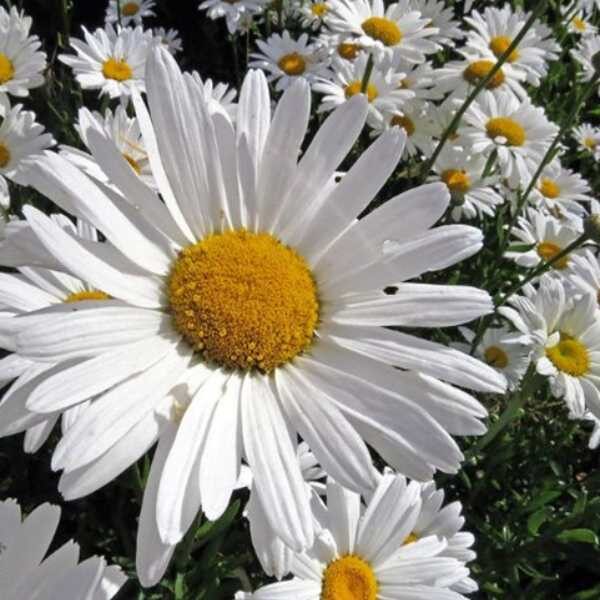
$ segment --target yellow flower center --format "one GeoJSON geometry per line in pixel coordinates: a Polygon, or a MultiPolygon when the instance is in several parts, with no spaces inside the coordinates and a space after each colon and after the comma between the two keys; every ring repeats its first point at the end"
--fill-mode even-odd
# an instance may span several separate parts
{"type": "Polygon", "coordinates": [[[4,143],[0,142],[0,168],[3,168],[7,166],[10,161],[11,157],[11,155],[10,151],[6,145],[4,143]]]}
{"type": "MultiPolygon", "coordinates": [[[[472,62],[463,72],[463,78],[468,82],[474,85],[479,84],[490,72],[494,68],[495,64],[493,61],[483,59],[472,62]]],[[[505,77],[501,67],[494,75],[486,85],[486,89],[496,89],[504,83],[505,77]]]]}
{"type": "Polygon", "coordinates": [[[542,178],[539,188],[540,191],[546,198],[553,199],[557,198],[560,194],[560,188],[557,183],[553,180],[549,178],[542,178]]]}
{"type": "Polygon", "coordinates": [[[449,169],[442,172],[441,177],[442,181],[447,185],[451,192],[456,193],[463,194],[469,191],[471,185],[469,176],[467,172],[463,170],[453,169],[449,169]]]}
{"type": "Polygon", "coordinates": [[[365,20],[361,26],[366,35],[381,42],[386,47],[394,46],[400,43],[403,37],[401,30],[395,22],[386,18],[373,16],[365,20]]]}
{"type": "Polygon", "coordinates": [[[137,3],[133,2],[129,2],[125,4],[124,4],[121,10],[123,16],[129,17],[134,16],[139,12],[140,8],[140,7],[137,3]]]}
{"type": "Polygon", "coordinates": [[[419,540],[419,536],[415,533],[411,532],[404,541],[402,545],[405,546],[414,543],[419,540]]]}
{"type": "Polygon", "coordinates": [[[247,370],[255,367],[266,373],[290,361],[310,346],[319,320],[319,304],[316,285],[311,272],[302,257],[268,233],[253,233],[240,229],[212,235],[182,250],[171,271],[168,286],[169,301],[176,328],[190,344],[207,359],[227,368],[247,370]]]}
{"type": "Polygon", "coordinates": [[[391,118],[390,122],[390,126],[398,126],[405,129],[407,136],[409,137],[413,135],[416,129],[414,122],[406,115],[396,114],[391,118]]]}
{"type": "Polygon", "coordinates": [[[584,145],[591,150],[595,150],[598,145],[598,142],[594,138],[588,137],[584,139],[584,145]]]}
{"type": "Polygon", "coordinates": [[[486,348],[484,352],[484,358],[486,363],[496,368],[503,369],[507,367],[509,362],[508,356],[506,352],[500,348],[496,346],[491,346],[486,348]]]}
{"type": "MultiPolygon", "coordinates": [[[[492,38],[490,42],[489,47],[496,57],[500,57],[506,52],[513,41],[512,39],[506,36],[497,36],[492,38]]],[[[511,63],[517,61],[520,55],[516,49],[511,52],[507,58],[507,62],[511,63]]]]}
{"type": "Polygon", "coordinates": [[[579,377],[585,375],[589,370],[590,363],[588,350],[583,343],[565,333],[561,332],[559,343],[552,347],[546,349],[546,355],[559,371],[563,372],[575,377],[579,377]]]}
{"type": "Polygon", "coordinates": [[[366,561],[355,555],[347,555],[330,563],[325,570],[323,575],[321,596],[319,600],[377,600],[378,583],[372,568],[366,561]]]}
{"type": "Polygon", "coordinates": [[[112,79],[118,81],[125,81],[131,79],[133,75],[133,71],[126,61],[122,59],[109,58],[108,60],[104,62],[102,71],[106,79],[112,79]]]}
{"type": "Polygon", "coordinates": [[[587,28],[587,24],[586,24],[585,20],[578,16],[575,16],[572,22],[575,29],[580,32],[585,32],[587,28]]]}
{"type": "Polygon", "coordinates": [[[306,69],[306,61],[303,56],[296,52],[288,54],[281,57],[278,62],[279,67],[286,75],[293,76],[298,76],[304,73],[306,69]]]}
{"type": "MultiPolygon", "coordinates": [[[[347,99],[361,92],[362,86],[362,82],[357,80],[352,82],[346,86],[344,92],[347,99]]],[[[378,96],[378,90],[376,86],[372,83],[368,83],[366,93],[368,101],[371,102],[375,100],[378,96]]]]}
{"type": "Polygon", "coordinates": [[[75,292],[70,294],[65,298],[64,303],[71,303],[83,301],[102,300],[106,300],[110,299],[110,296],[104,292],[97,290],[85,290],[87,291],[75,292]]]}
{"type": "Polygon", "coordinates": [[[487,136],[494,140],[499,137],[505,138],[507,146],[522,146],[526,140],[526,136],[524,128],[514,120],[508,117],[498,117],[489,119],[486,125],[487,136]]]}
{"type": "MultiPolygon", "coordinates": [[[[547,241],[543,241],[537,245],[537,252],[540,257],[541,258],[546,261],[550,261],[562,251],[562,248],[553,242],[547,241]]],[[[553,263],[552,267],[561,270],[568,266],[568,256],[564,256],[557,261],[553,263]]]]}
{"type": "Polygon", "coordinates": [[[4,53],[0,52],[0,84],[4,84],[13,79],[15,72],[14,66],[11,60],[4,53]]]}
{"type": "Polygon", "coordinates": [[[314,3],[311,7],[311,13],[317,17],[321,18],[328,12],[329,8],[325,3],[314,3]]]}
{"type": "Polygon", "coordinates": [[[124,153],[123,156],[124,158],[136,173],[136,174],[140,175],[142,170],[142,169],[138,161],[136,160],[128,154],[124,153]]]}
{"type": "Polygon", "coordinates": [[[357,44],[349,42],[343,42],[339,44],[337,49],[339,56],[347,60],[353,60],[357,57],[361,50],[361,47],[357,44]]]}

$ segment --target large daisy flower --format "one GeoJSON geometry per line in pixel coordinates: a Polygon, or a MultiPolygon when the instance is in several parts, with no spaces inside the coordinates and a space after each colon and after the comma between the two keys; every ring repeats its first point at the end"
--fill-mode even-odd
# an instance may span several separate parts
{"type": "Polygon", "coordinates": [[[527,186],[545,155],[558,131],[558,127],[548,120],[542,108],[533,106],[528,99],[521,102],[511,94],[484,92],[469,108],[464,116],[465,127],[463,132],[468,144],[474,153],[481,153],[487,157],[495,150],[497,154],[497,162],[503,175],[514,188],[527,186]]]}
{"type": "MultiPolygon", "coordinates": [[[[600,37],[599,35],[587,37],[582,39],[577,47],[571,50],[571,55],[582,66],[581,79],[584,81],[590,81],[594,76],[597,70],[595,62],[598,59],[596,58],[600,53],[600,37]]],[[[600,86],[598,86],[598,93],[600,96],[600,86]]]]}
{"type": "Polygon", "coordinates": [[[109,600],[115,596],[127,579],[118,567],[109,566],[102,557],[93,557],[79,563],[79,546],[70,540],[44,559],[52,541],[60,520],[60,508],[49,504],[40,505],[23,520],[20,507],[15,500],[10,499],[0,502],[0,583],[3,600],[54,600],[58,598],[67,598],[71,600],[109,600]]]}
{"type": "Polygon", "coordinates": [[[58,444],[52,465],[74,478],[88,467],[115,473],[138,458],[158,436],[165,413],[178,420],[149,512],[164,545],[180,541],[201,505],[211,520],[225,511],[244,456],[254,475],[253,490],[268,509],[269,522],[284,542],[299,551],[313,544],[313,525],[293,442],[296,431],[308,443],[325,471],[353,490],[371,490],[377,482],[365,439],[396,468],[415,478],[429,479],[436,469],[455,473],[463,456],[450,434],[481,434],[485,410],[475,399],[452,385],[493,392],[504,391],[505,380],[485,364],[447,347],[380,326],[437,327],[463,323],[493,310],[488,293],[469,287],[404,283],[428,271],[445,268],[481,249],[481,231],[462,225],[431,228],[447,208],[449,196],[441,183],[400,194],[360,221],[356,220],[394,171],[403,149],[403,136],[397,129],[379,137],[335,186],[334,175],[363,129],[368,109],[365,97],[357,96],[332,113],[298,161],[310,114],[310,88],[300,79],[284,94],[272,116],[267,81],[261,72],[250,72],[243,83],[235,126],[223,113],[210,114],[206,101],[164,48],[155,48],[147,67],[147,87],[151,116],[137,91],[132,95],[154,177],[164,201],[139,179],[112,141],[91,127],[86,133],[91,153],[122,195],[114,196],[63,158],[51,152],[34,162],[28,176],[31,184],[64,209],[87,218],[108,240],[101,248],[79,242],[33,206],[23,209],[39,240],[65,269],[123,304],[55,312],[19,332],[16,348],[28,358],[61,364],[59,372],[31,391],[28,408],[49,413],[97,397],[58,444]],[[391,284],[403,290],[397,296],[382,293],[391,284]]]}
{"type": "Polygon", "coordinates": [[[73,69],[76,78],[83,89],[100,90],[101,95],[108,94],[112,99],[130,95],[132,87],[143,90],[145,65],[149,47],[153,39],[151,29],[146,32],[139,26],[134,29],[128,28],[115,30],[110,24],[103,29],[98,29],[93,33],[82,27],[85,41],[74,38],[70,38],[70,44],[78,56],[63,54],[59,55],[59,60],[73,69]]]}
{"type": "Polygon", "coordinates": [[[382,0],[330,0],[331,9],[327,24],[333,31],[353,35],[352,41],[381,57],[393,58],[396,54],[413,63],[421,63],[425,61],[426,55],[434,53],[441,47],[428,38],[438,33],[437,29],[429,26],[429,21],[411,7],[410,0],[403,0],[390,4],[386,9],[382,0]]]}
{"type": "Polygon", "coordinates": [[[0,93],[5,93],[21,97],[27,96],[30,89],[38,87],[44,83],[43,72],[46,66],[46,54],[40,50],[41,43],[37,35],[31,36],[29,34],[33,20],[20,12],[13,6],[9,12],[0,6],[0,93]]]}
{"type": "Polygon", "coordinates": [[[155,0],[110,0],[106,11],[105,22],[111,24],[119,24],[123,26],[134,25],[140,25],[144,18],[155,16],[153,9],[155,4],[155,0]]]}
{"type": "MultiPolygon", "coordinates": [[[[464,559],[467,539],[455,538],[462,523],[451,514],[461,505],[448,506],[445,510],[439,511],[443,496],[430,485],[423,488],[416,482],[407,483],[403,477],[385,473],[367,505],[364,509],[360,496],[329,480],[327,487],[327,506],[320,504],[314,514],[322,528],[314,549],[295,555],[292,565],[293,579],[265,586],[252,594],[240,593],[235,597],[240,600],[276,600],[282,598],[301,598],[305,600],[336,600],[342,598],[359,598],[366,600],[384,600],[394,598],[432,598],[448,600],[466,599],[462,594],[452,591],[452,587],[463,584],[472,589],[464,559]],[[453,542],[457,547],[454,554],[453,542]]],[[[473,559],[473,553],[469,552],[468,559],[473,559]]]]}

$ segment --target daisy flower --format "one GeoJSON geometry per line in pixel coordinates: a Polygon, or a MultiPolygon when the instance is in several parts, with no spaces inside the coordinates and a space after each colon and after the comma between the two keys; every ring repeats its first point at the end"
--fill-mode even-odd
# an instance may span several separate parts
{"type": "MultiPolygon", "coordinates": [[[[445,131],[449,127],[462,103],[459,99],[450,96],[439,104],[430,104],[428,111],[428,115],[431,120],[431,128],[433,137],[440,140],[445,131]]],[[[451,136],[449,142],[455,146],[466,147],[469,145],[464,138],[463,131],[464,133],[464,120],[461,119],[457,129],[451,136]]]]}
{"type": "Polygon", "coordinates": [[[166,29],[162,27],[153,28],[153,37],[166,47],[169,52],[174,55],[182,51],[183,45],[178,31],[174,28],[166,29]]]}
{"type": "Polygon", "coordinates": [[[589,18],[582,12],[575,14],[570,20],[568,24],[568,31],[574,34],[583,36],[594,35],[598,34],[598,28],[590,22],[589,18]]]}
{"type": "Polygon", "coordinates": [[[418,64],[410,63],[400,58],[394,58],[391,63],[391,72],[404,73],[404,77],[401,81],[400,84],[403,89],[412,91],[416,100],[437,100],[442,97],[435,89],[435,84],[437,76],[437,72],[428,61],[418,64]]]}
{"type": "Polygon", "coordinates": [[[465,139],[472,151],[488,157],[492,151],[497,150],[497,163],[502,174],[514,188],[527,186],[545,155],[558,131],[558,127],[548,120],[542,108],[533,106],[528,98],[521,102],[511,94],[484,92],[469,108],[464,116],[465,127],[463,132],[465,139]]]}
{"type": "Polygon", "coordinates": [[[145,18],[156,16],[153,10],[155,4],[155,0],[120,0],[120,14],[117,0],[109,0],[109,4],[106,11],[105,22],[108,24],[118,24],[123,26],[140,25],[145,18]]]}
{"type": "MultiPolygon", "coordinates": [[[[452,591],[452,587],[465,581],[469,573],[462,558],[464,551],[456,551],[461,558],[452,557],[452,544],[445,536],[456,537],[452,533],[458,521],[452,514],[460,505],[445,507],[450,510],[438,512],[439,504],[444,497],[436,494],[430,486],[423,488],[416,482],[407,483],[404,477],[386,473],[382,477],[368,505],[363,507],[360,496],[329,480],[327,486],[327,506],[319,506],[317,517],[322,527],[318,542],[312,550],[294,556],[292,567],[294,579],[265,586],[252,594],[240,593],[235,597],[240,600],[275,600],[281,598],[301,598],[305,600],[334,600],[342,598],[363,598],[367,600],[382,600],[392,598],[443,598],[449,600],[466,599],[463,595],[452,591]],[[449,526],[444,536],[439,536],[443,523],[449,526]],[[414,533],[417,526],[422,536],[414,533]]],[[[462,546],[463,540],[459,537],[458,545],[462,546]]]]}
{"type": "MultiPolygon", "coordinates": [[[[596,35],[597,36],[586,37],[581,39],[577,47],[571,50],[571,56],[582,66],[582,71],[580,74],[580,78],[584,81],[590,81],[594,76],[597,70],[597,68],[593,62],[598,60],[596,57],[600,55],[600,36],[596,35]]],[[[598,93],[600,96],[600,85],[598,88],[598,93]]]]}
{"type": "Polygon", "coordinates": [[[397,54],[412,63],[423,63],[426,59],[426,55],[435,53],[441,47],[428,38],[438,33],[437,29],[429,26],[429,21],[411,7],[410,0],[401,0],[391,4],[386,9],[382,0],[330,0],[331,10],[328,19],[328,25],[332,31],[351,35],[354,42],[380,57],[384,56],[390,59],[397,54]]]}
{"type": "Polygon", "coordinates": [[[317,0],[310,0],[306,3],[302,3],[298,8],[300,22],[303,28],[308,29],[318,30],[326,20],[331,9],[329,4],[327,1],[317,0]]]}
{"type": "Polygon", "coordinates": [[[325,71],[321,56],[320,47],[309,42],[309,35],[304,33],[296,40],[292,38],[287,30],[282,35],[276,34],[271,35],[266,41],[258,40],[256,42],[260,52],[251,54],[250,67],[259,68],[267,72],[269,81],[276,81],[276,89],[280,91],[285,90],[295,80],[302,79],[312,82],[325,71]]]}
{"type": "Polygon", "coordinates": [[[191,77],[198,92],[204,99],[208,106],[209,111],[213,114],[217,112],[225,112],[233,122],[237,112],[237,105],[235,101],[237,94],[235,89],[224,83],[216,83],[209,79],[203,80],[197,72],[192,72],[191,75],[185,73],[185,77],[191,77]]]}
{"type": "Polygon", "coordinates": [[[29,35],[32,23],[32,19],[20,12],[13,6],[9,12],[0,6],[0,94],[8,94],[20,97],[28,96],[30,89],[38,87],[44,84],[43,72],[46,67],[46,54],[40,50],[41,43],[37,35],[29,35]]]}
{"type": "Polygon", "coordinates": [[[586,249],[579,255],[573,256],[570,269],[566,276],[568,282],[575,292],[579,294],[592,294],[597,298],[600,306],[600,265],[597,257],[591,250],[586,249]]]}
{"type": "Polygon", "coordinates": [[[472,287],[412,284],[405,281],[461,261],[481,249],[481,231],[461,224],[430,229],[447,208],[449,196],[441,183],[403,193],[360,220],[356,218],[374,198],[396,167],[403,150],[403,135],[396,129],[379,137],[335,186],[329,184],[363,129],[368,109],[365,97],[357,96],[329,115],[298,163],[310,113],[310,87],[301,78],[285,92],[272,115],[267,81],[262,72],[251,71],[244,80],[235,125],[221,113],[213,114],[165,48],[152,49],[147,76],[150,115],[137,90],[132,94],[152,170],[165,203],[124,164],[119,151],[91,128],[85,135],[100,166],[123,195],[115,197],[63,158],[50,152],[35,161],[29,175],[31,184],[65,210],[85,215],[108,242],[100,248],[78,242],[33,206],[23,209],[40,242],[65,269],[123,304],[55,312],[17,333],[17,350],[27,358],[62,364],[59,372],[31,391],[26,405],[36,412],[52,412],[96,398],[57,445],[52,464],[67,479],[80,477],[87,467],[105,481],[139,458],[158,437],[166,414],[177,418],[149,508],[151,529],[141,531],[168,547],[181,540],[201,506],[211,521],[224,513],[245,457],[254,477],[253,489],[267,508],[270,526],[287,545],[300,552],[315,540],[309,505],[292,441],[299,432],[327,473],[353,490],[371,490],[377,482],[365,439],[396,468],[419,480],[430,479],[436,469],[455,473],[463,455],[450,434],[481,434],[484,408],[460,388],[502,393],[506,383],[493,369],[459,351],[381,326],[436,327],[460,324],[493,310],[489,294],[472,287]],[[396,296],[380,291],[393,284],[403,291],[396,296]]]}
{"type": "Polygon", "coordinates": [[[226,19],[226,25],[230,34],[247,30],[253,16],[262,11],[268,2],[268,0],[205,0],[200,4],[199,9],[207,11],[209,19],[216,20],[223,17],[226,19]]]}
{"type": "Polygon", "coordinates": [[[319,46],[333,59],[337,58],[349,61],[353,61],[363,53],[364,49],[347,34],[333,33],[329,31],[322,31],[317,38],[319,46]]]}
{"type": "Polygon", "coordinates": [[[586,123],[574,128],[572,132],[572,136],[577,142],[580,150],[593,155],[596,160],[600,160],[600,128],[592,126],[591,124],[586,123]]]}
{"type": "Polygon", "coordinates": [[[60,508],[46,503],[39,506],[23,520],[20,507],[16,500],[8,499],[0,503],[0,548],[2,555],[0,566],[0,578],[3,600],[48,599],[67,597],[71,600],[111,600],[128,579],[117,566],[107,566],[105,559],[95,556],[79,564],[79,546],[71,540],[46,557],[60,520],[60,508]]]}
{"type": "Polygon", "coordinates": [[[85,41],[74,38],[70,38],[70,44],[78,56],[63,54],[59,55],[59,60],[73,69],[76,78],[83,89],[100,90],[100,95],[108,94],[111,98],[130,97],[132,87],[144,90],[144,77],[146,60],[152,37],[152,31],[145,32],[141,27],[114,30],[110,24],[104,29],[98,29],[93,33],[82,27],[85,41]]]}
{"type": "Polygon", "coordinates": [[[453,8],[447,6],[443,0],[411,0],[410,5],[412,9],[421,13],[421,17],[427,19],[430,27],[436,28],[439,31],[431,37],[432,41],[451,47],[455,47],[455,41],[463,39],[466,36],[464,30],[459,22],[454,19],[454,12],[453,8]]]}
{"type": "MultiPolygon", "coordinates": [[[[506,257],[515,261],[518,265],[528,268],[536,267],[543,261],[551,260],[578,238],[580,233],[568,225],[563,225],[556,219],[533,209],[528,209],[526,217],[518,217],[517,226],[511,230],[511,234],[516,238],[515,244],[531,246],[531,250],[521,251],[509,251],[505,253],[506,257]]],[[[572,253],[562,258],[552,265],[552,270],[561,271],[569,267],[571,258],[576,253],[581,253],[579,248],[572,253]]]]}
{"type": "MultiPolygon", "coordinates": [[[[354,62],[335,58],[326,77],[320,77],[313,85],[313,91],[323,95],[319,108],[319,112],[329,112],[357,94],[361,93],[363,78],[367,64],[368,56],[363,52],[354,62]]],[[[388,68],[381,68],[376,66],[372,69],[366,91],[366,96],[369,103],[369,124],[373,125],[379,120],[383,119],[383,113],[388,112],[394,113],[416,94],[412,91],[403,88],[402,84],[405,74],[388,68]]]]}

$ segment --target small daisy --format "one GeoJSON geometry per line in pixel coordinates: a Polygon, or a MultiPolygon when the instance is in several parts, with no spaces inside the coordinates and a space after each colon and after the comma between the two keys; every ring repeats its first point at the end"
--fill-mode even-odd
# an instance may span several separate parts
{"type": "Polygon", "coordinates": [[[235,89],[224,83],[216,83],[209,79],[203,80],[198,73],[194,71],[191,75],[186,73],[185,78],[190,77],[196,86],[199,93],[205,100],[211,113],[220,112],[225,112],[233,122],[235,120],[238,106],[235,101],[237,94],[235,89]]]}
{"type": "Polygon", "coordinates": [[[0,582],[3,600],[18,600],[67,598],[71,600],[111,600],[128,579],[117,566],[108,566],[104,558],[94,556],[79,564],[79,546],[71,540],[43,559],[51,545],[60,520],[61,508],[46,503],[37,507],[23,521],[20,507],[16,500],[8,499],[0,503],[0,582]]]}
{"type": "Polygon", "coordinates": [[[329,480],[327,484],[327,507],[321,504],[315,514],[322,528],[315,547],[302,554],[296,553],[291,567],[294,577],[290,580],[265,586],[254,593],[237,593],[236,598],[240,600],[274,600],[282,598],[301,598],[305,600],[335,600],[349,598],[372,600],[431,598],[453,600],[467,599],[462,595],[451,591],[454,586],[464,584],[470,572],[465,565],[464,557],[471,559],[473,554],[465,546],[474,540],[455,531],[457,525],[462,526],[461,518],[451,514],[461,507],[458,503],[438,512],[443,496],[435,493],[431,485],[423,487],[416,482],[407,483],[404,477],[385,473],[366,507],[362,505],[360,496],[329,480]],[[456,553],[451,542],[448,537],[456,543],[456,553]],[[414,533],[417,527],[422,535],[414,533]]]}
{"type": "Polygon", "coordinates": [[[28,96],[30,89],[38,87],[44,84],[43,72],[46,67],[46,54],[40,50],[41,43],[37,35],[29,36],[32,23],[32,19],[19,12],[14,5],[9,12],[0,6],[0,93],[21,97],[28,96]]]}
{"type": "MultiPolygon", "coordinates": [[[[313,85],[313,91],[323,95],[319,108],[319,112],[329,112],[357,94],[361,94],[362,82],[366,67],[368,58],[367,54],[363,53],[353,62],[340,59],[334,59],[326,77],[320,77],[313,85]]],[[[378,121],[383,120],[383,112],[394,113],[416,95],[410,90],[405,89],[402,85],[405,74],[388,68],[384,69],[375,66],[372,70],[366,90],[366,96],[369,102],[369,124],[373,126],[378,121]]]]}
{"type": "Polygon", "coordinates": [[[118,24],[123,26],[140,25],[143,19],[155,16],[153,9],[155,4],[155,0],[110,0],[106,11],[105,22],[108,24],[118,24]],[[120,5],[120,13],[119,10],[119,3],[120,5]]]}
{"type": "Polygon", "coordinates": [[[174,28],[166,29],[162,27],[153,28],[153,37],[159,41],[171,54],[175,55],[183,50],[183,45],[178,31],[174,28]]]}
{"type": "Polygon", "coordinates": [[[385,56],[390,59],[396,55],[402,56],[407,61],[419,64],[426,60],[426,55],[435,53],[441,47],[429,38],[438,33],[438,29],[429,26],[429,20],[422,17],[420,13],[411,8],[410,0],[401,0],[391,4],[386,8],[381,0],[330,0],[331,13],[328,19],[328,26],[335,32],[352,35],[352,41],[379,56],[385,56]]]}
{"type": "Polygon", "coordinates": [[[592,126],[591,124],[586,123],[574,128],[572,132],[572,136],[577,142],[580,150],[593,155],[596,160],[600,160],[600,128],[592,126]]]}
{"type": "Polygon", "coordinates": [[[317,38],[320,46],[333,59],[337,58],[349,61],[355,61],[365,50],[347,34],[334,33],[327,31],[322,31],[317,38]]]}
{"type": "Polygon", "coordinates": [[[216,20],[223,17],[226,19],[226,25],[230,35],[240,31],[247,31],[254,15],[262,11],[267,4],[269,0],[205,0],[200,4],[199,9],[207,11],[209,19],[216,20]]]}
{"type": "Polygon", "coordinates": [[[82,26],[85,42],[75,38],[70,38],[70,45],[77,52],[77,56],[63,54],[59,55],[59,60],[73,69],[77,80],[83,89],[100,90],[101,95],[108,94],[111,98],[128,97],[131,93],[131,88],[135,87],[143,91],[145,86],[144,82],[145,64],[153,33],[149,29],[146,33],[141,27],[114,30],[110,24],[104,29],[97,29],[93,34],[82,26]]]}
{"type": "Polygon", "coordinates": [[[300,78],[312,82],[325,71],[321,58],[320,47],[314,44],[309,44],[309,36],[305,32],[296,40],[292,38],[287,30],[281,35],[277,34],[271,35],[266,41],[258,40],[256,42],[260,52],[251,54],[250,67],[259,68],[267,72],[269,81],[276,81],[276,89],[280,91],[285,90],[294,81],[300,78]]]}
{"type": "MultiPolygon", "coordinates": [[[[576,48],[571,50],[571,55],[581,66],[583,70],[579,77],[584,81],[590,81],[594,76],[597,70],[594,61],[597,61],[600,54],[600,36],[594,36],[582,38],[576,48]]],[[[600,96],[600,86],[598,86],[598,93],[600,96]]]]}
{"type": "Polygon", "coordinates": [[[405,77],[401,80],[400,84],[403,89],[413,91],[415,100],[438,100],[443,96],[435,90],[435,85],[437,77],[437,71],[433,69],[432,64],[428,61],[418,64],[410,63],[400,58],[394,58],[391,63],[391,71],[399,73],[403,73],[405,77]]]}
{"type": "Polygon", "coordinates": [[[503,175],[514,188],[527,186],[545,155],[558,131],[558,127],[548,120],[542,108],[533,106],[528,99],[521,102],[512,95],[504,93],[496,95],[490,92],[484,92],[469,108],[464,116],[464,136],[472,151],[488,157],[493,150],[497,150],[497,162],[503,175]]]}
{"type": "Polygon", "coordinates": [[[303,28],[308,29],[318,30],[326,20],[331,8],[327,1],[319,0],[310,0],[307,2],[303,3],[298,7],[298,11],[300,18],[300,22],[303,28]]]}
{"type": "Polygon", "coordinates": [[[582,36],[595,35],[598,33],[598,29],[595,25],[591,23],[588,17],[583,12],[579,12],[572,17],[568,24],[568,31],[571,33],[582,36]]]}
{"type": "Polygon", "coordinates": [[[593,294],[597,299],[600,308],[600,264],[596,255],[591,250],[587,249],[579,255],[573,256],[571,267],[566,275],[568,282],[577,293],[582,294],[593,294]]]}
{"type": "Polygon", "coordinates": [[[447,6],[443,0],[411,0],[410,4],[412,9],[421,13],[421,17],[427,19],[429,22],[428,26],[438,29],[438,33],[432,35],[431,40],[438,43],[451,47],[455,47],[455,41],[462,40],[465,36],[464,30],[459,22],[454,19],[454,12],[453,8],[447,6]]]}
{"type": "MultiPolygon", "coordinates": [[[[429,105],[428,115],[431,120],[431,128],[433,137],[439,140],[450,125],[462,103],[460,99],[450,96],[438,105],[434,104],[429,105]]],[[[449,143],[464,148],[469,145],[464,138],[464,120],[461,120],[455,132],[450,136],[449,143]]]]}

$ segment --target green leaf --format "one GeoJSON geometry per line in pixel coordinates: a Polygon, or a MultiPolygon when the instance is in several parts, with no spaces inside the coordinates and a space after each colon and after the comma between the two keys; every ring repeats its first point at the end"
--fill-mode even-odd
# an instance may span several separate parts
{"type": "Polygon", "coordinates": [[[592,530],[588,529],[572,529],[570,530],[565,530],[556,536],[557,540],[565,543],[574,542],[584,543],[598,545],[598,538],[592,530]]]}

